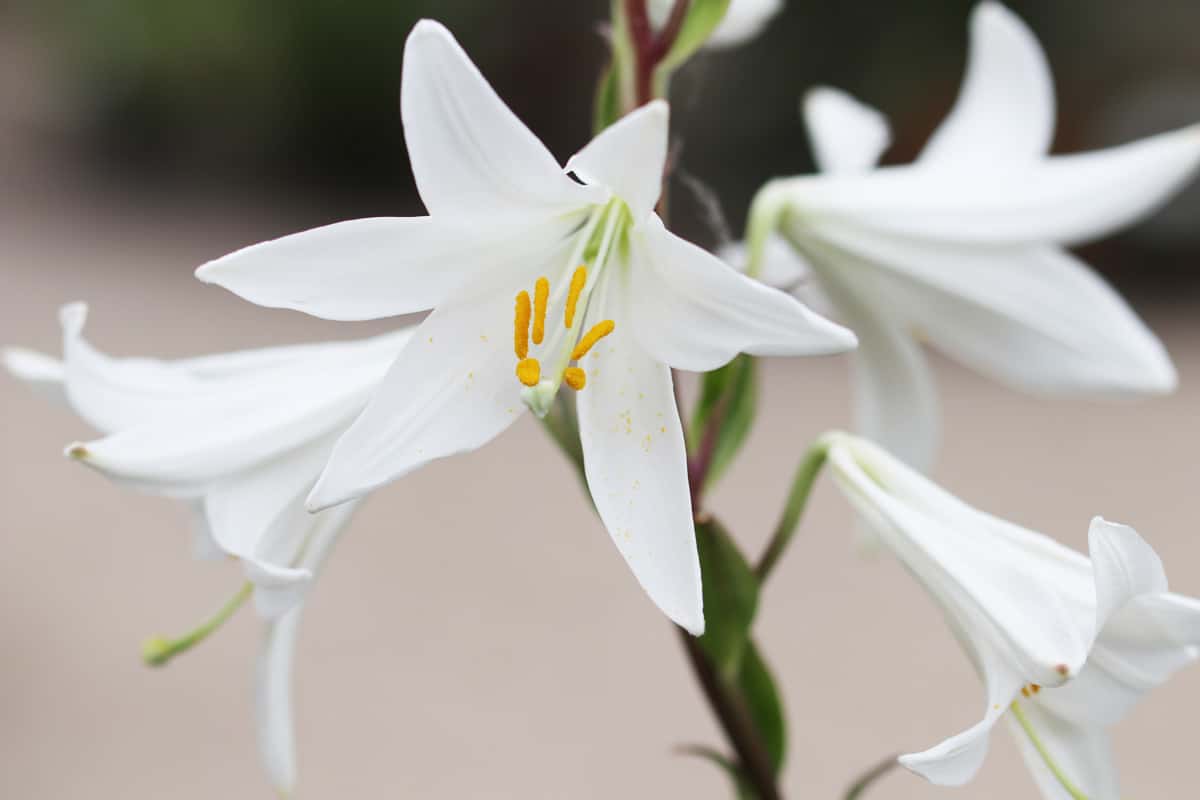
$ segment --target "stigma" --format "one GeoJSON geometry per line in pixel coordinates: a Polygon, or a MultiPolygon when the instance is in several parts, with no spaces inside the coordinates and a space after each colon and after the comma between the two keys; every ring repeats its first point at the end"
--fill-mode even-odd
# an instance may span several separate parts
{"type": "Polygon", "coordinates": [[[544,359],[550,368],[543,369],[542,361],[530,355],[530,346],[541,346],[546,340],[546,327],[550,304],[550,281],[542,276],[536,281],[532,298],[524,289],[516,295],[514,314],[514,351],[517,361],[515,370],[516,378],[525,388],[521,397],[538,416],[544,416],[562,384],[581,392],[587,384],[587,373],[579,364],[599,341],[612,333],[615,328],[614,320],[602,320],[584,331],[576,323],[582,300],[585,318],[587,302],[584,292],[587,286],[588,269],[582,264],[572,274],[563,306],[562,328],[551,336],[544,359]]]}

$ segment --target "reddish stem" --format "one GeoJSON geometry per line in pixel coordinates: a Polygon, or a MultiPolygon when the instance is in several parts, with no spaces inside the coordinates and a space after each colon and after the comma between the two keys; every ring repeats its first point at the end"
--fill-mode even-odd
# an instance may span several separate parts
{"type": "Polygon", "coordinates": [[[676,0],[669,16],[662,29],[656,34],[651,24],[647,7],[647,0],[624,0],[625,13],[634,50],[635,72],[635,107],[639,107],[653,100],[653,81],[655,70],[672,47],[683,25],[691,0],[676,0]]]}

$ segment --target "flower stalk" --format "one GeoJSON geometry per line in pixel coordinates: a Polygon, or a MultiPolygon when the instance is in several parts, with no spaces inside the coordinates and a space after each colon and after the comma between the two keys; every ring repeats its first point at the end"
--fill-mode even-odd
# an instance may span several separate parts
{"type": "Polygon", "coordinates": [[[228,621],[253,594],[254,584],[247,581],[224,605],[217,613],[185,635],[174,639],[158,636],[153,637],[144,643],[142,650],[143,661],[149,666],[158,667],[164,666],[174,657],[187,651],[204,640],[228,621]]]}

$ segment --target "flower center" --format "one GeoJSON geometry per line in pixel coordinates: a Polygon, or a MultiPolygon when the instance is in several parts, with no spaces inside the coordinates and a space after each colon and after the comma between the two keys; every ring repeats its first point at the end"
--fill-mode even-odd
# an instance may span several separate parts
{"type": "Polygon", "coordinates": [[[527,388],[522,398],[540,416],[547,412],[549,403],[563,382],[576,391],[584,390],[587,380],[586,371],[578,365],[598,341],[614,331],[614,320],[602,320],[583,332],[583,326],[575,324],[581,298],[587,285],[588,271],[586,265],[581,265],[573,272],[563,310],[563,327],[557,349],[548,345],[547,361],[553,364],[550,379],[543,379],[541,361],[529,355],[530,339],[534,345],[543,345],[549,304],[550,282],[545,276],[536,281],[532,303],[529,293],[523,289],[516,297],[514,320],[514,350],[517,360],[516,377],[527,388]]]}
{"type": "Polygon", "coordinates": [[[514,351],[517,361],[515,371],[517,380],[523,385],[521,399],[538,417],[545,417],[563,383],[576,391],[583,390],[589,378],[581,363],[598,341],[612,333],[616,323],[609,318],[587,325],[588,312],[596,312],[591,298],[615,249],[621,246],[621,239],[629,221],[629,214],[623,203],[615,198],[594,212],[580,233],[567,263],[577,265],[568,281],[564,280],[553,293],[550,280],[543,276],[536,280],[532,296],[524,289],[516,295],[514,318],[514,351]],[[551,308],[561,306],[561,325],[552,321],[551,308]],[[540,349],[540,358],[531,355],[531,345],[540,349]]]}

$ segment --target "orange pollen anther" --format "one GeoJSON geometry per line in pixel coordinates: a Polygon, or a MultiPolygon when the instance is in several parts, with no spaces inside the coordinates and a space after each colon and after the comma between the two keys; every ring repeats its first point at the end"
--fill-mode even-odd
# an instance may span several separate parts
{"type": "Polygon", "coordinates": [[[540,364],[536,358],[524,358],[516,365],[516,374],[521,383],[530,387],[536,386],[540,380],[540,364]]]}
{"type": "Polygon", "coordinates": [[[585,387],[586,383],[586,372],[582,369],[578,367],[567,367],[563,373],[563,381],[574,390],[579,391],[585,387]]]}
{"type": "Polygon", "coordinates": [[[599,340],[612,333],[615,327],[614,321],[610,320],[604,320],[593,326],[580,340],[571,354],[571,360],[578,360],[583,358],[599,340]]]}
{"type": "Polygon", "coordinates": [[[550,286],[547,278],[541,277],[536,281],[534,299],[534,311],[532,331],[532,340],[534,344],[541,344],[544,338],[548,299],[550,286]]]}
{"type": "Polygon", "coordinates": [[[514,350],[518,359],[525,359],[528,354],[529,327],[531,314],[530,299],[528,292],[522,290],[516,297],[514,332],[514,350]]]}
{"type": "Polygon", "coordinates": [[[582,265],[575,270],[570,283],[564,314],[565,325],[568,329],[572,327],[576,313],[577,305],[587,279],[587,267],[582,265]]]}

